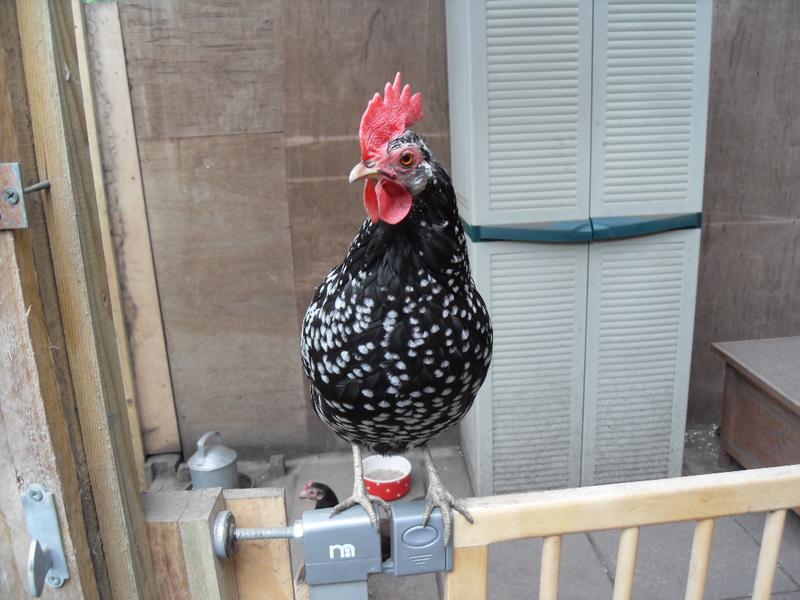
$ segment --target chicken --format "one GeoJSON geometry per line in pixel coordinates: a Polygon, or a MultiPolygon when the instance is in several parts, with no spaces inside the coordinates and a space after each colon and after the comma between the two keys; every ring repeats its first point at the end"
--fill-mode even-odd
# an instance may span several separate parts
{"type": "MultiPolygon", "coordinates": [[[[302,499],[315,500],[314,510],[335,507],[339,502],[336,493],[327,485],[309,479],[298,496],[302,499]]],[[[390,557],[391,551],[391,543],[389,535],[389,523],[383,520],[380,524],[380,531],[382,555],[382,561],[386,560],[390,557]]],[[[304,567],[299,574],[299,580],[302,581],[305,577],[304,567]]]]}
{"type": "Polygon", "coordinates": [[[310,398],[317,416],[353,447],[354,494],[334,508],[333,515],[359,503],[378,526],[372,501],[385,502],[368,497],[363,479],[362,447],[383,454],[394,454],[421,447],[429,484],[426,496],[425,523],[436,506],[442,513],[447,540],[451,534],[454,508],[472,523],[472,518],[464,505],[447,491],[436,469],[427,441],[459,423],[470,408],[491,362],[492,330],[486,307],[472,280],[465,239],[450,178],[421,137],[409,128],[423,116],[422,97],[401,84],[400,72],[392,83],[386,83],[383,98],[377,93],[368,104],[360,125],[361,160],[350,173],[349,182],[364,180],[363,201],[368,214],[341,264],[333,269],[315,292],[304,318],[301,337],[302,362],[310,383],[310,398]]]}
{"type": "Polygon", "coordinates": [[[315,510],[335,507],[339,502],[337,495],[328,485],[311,480],[309,480],[305,485],[299,495],[301,499],[315,500],[315,510]]]}

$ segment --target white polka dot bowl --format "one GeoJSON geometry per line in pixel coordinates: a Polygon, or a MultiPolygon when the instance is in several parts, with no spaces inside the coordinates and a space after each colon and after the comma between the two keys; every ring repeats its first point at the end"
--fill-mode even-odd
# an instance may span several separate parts
{"type": "Polygon", "coordinates": [[[368,493],[388,501],[396,500],[405,496],[411,490],[411,463],[403,456],[390,456],[370,455],[363,460],[364,476],[365,485],[368,493]]]}

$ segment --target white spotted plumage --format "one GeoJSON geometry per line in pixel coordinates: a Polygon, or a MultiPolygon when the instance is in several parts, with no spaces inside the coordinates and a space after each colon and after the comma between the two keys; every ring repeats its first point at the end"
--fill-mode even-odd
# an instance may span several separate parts
{"type": "Polygon", "coordinates": [[[305,314],[301,338],[301,355],[305,371],[310,380],[312,404],[318,416],[345,440],[383,452],[398,452],[421,444],[459,422],[469,408],[487,372],[491,356],[492,332],[487,310],[471,278],[464,237],[449,177],[438,165],[423,142],[411,131],[403,135],[420,144],[434,166],[424,187],[415,195],[411,213],[398,225],[365,221],[355,238],[343,262],[330,272],[317,290],[305,314]]]}

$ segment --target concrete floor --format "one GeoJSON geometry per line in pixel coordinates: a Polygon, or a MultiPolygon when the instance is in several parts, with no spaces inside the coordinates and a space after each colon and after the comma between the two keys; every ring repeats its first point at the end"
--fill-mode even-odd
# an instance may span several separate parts
{"type": "MultiPolygon", "coordinates": [[[[709,600],[731,600],[748,598],[752,588],[764,515],[755,514],[716,520],[712,558],[705,597],[709,600]]],[[[634,593],[634,598],[648,600],[671,600],[683,598],[688,568],[693,529],[692,524],[676,524],[642,528],[640,539],[634,593]]],[[[566,600],[611,598],[618,536],[617,530],[596,533],[569,535],[563,541],[559,598],[566,600]]],[[[297,498],[300,490],[308,479],[320,481],[332,487],[341,498],[346,497],[352,488],[352,464],[349,452],[304,457],[286,462],[286,475],[278,478],[258,474],[259,469],[246,463],[240,465],[243,472],[254,472],[255,484],[284,486],[287,492],[287,509],[291,522],[310,508],[311,502],[297,498]]],[[[541,540],[533,539],[491,545],[489,576],[490,598],[500,600],[535,597],[537,593],[541,540]]],[[[800,521],[795,513],[790,513],[785,529],[779,567],[775,577],[773,598],[780,600],[800,600],[800,521]]],[[[398,578],[388,575],[377,575],[370,578],[370,597],[379,600],[435,600],[439,598],[439,583],[434,575],[398,578]]],[[[693,430],[688,432],[683,474],[689,475],[719,471],[716,461],[717,436],[712,430],[693,430]]],[[[472,495],[463,457],[455,446],[434,449],[434,455],[444,481],[454,495],[464,497],[472,495]]],[[[414,483],[407,500],[424,497],[421,457],[417,451],[408,456],[413,465],[414,483]]],[[[302,563],[302,546],[294,543],[292,550],[295,569],[302,563]]]]}

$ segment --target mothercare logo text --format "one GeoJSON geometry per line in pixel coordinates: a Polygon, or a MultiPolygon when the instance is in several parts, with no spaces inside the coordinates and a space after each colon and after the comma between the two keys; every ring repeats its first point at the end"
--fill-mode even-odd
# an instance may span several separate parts
{"type": "Polygon", "coordinates": [[[344,544],[340,545],[329,545],[329,558],[332,559],[337,558],[337,552],[338,554],[338,558],[354,558],[356,554],[355,547],[351,544],[344,544]]]}

